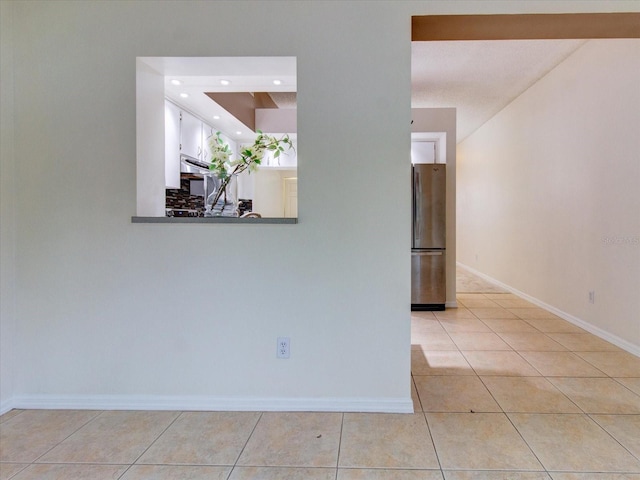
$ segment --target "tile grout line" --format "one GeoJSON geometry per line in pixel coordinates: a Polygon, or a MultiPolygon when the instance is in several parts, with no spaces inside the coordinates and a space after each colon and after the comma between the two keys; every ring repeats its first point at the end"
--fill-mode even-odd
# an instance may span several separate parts
{"type": "Polygon", "coordinates": [[[127,473],[136,463],[157,441],[180,417],[182,417],[185,412],[181,411],[159,434],[143,451],[133,462],[129,464],[125,470],[117,479],[122,479],[127,473]]]}
{"type": "Polygon", "coordinates": [[[431,442],[433,446],[435,455],[437,460],[439,469],[442,476],[444,479],[444,473],[438,450],[436,447],[435,441],[432,434],[427,417],[427,412],[422,411],[422,414],[426,424],[431,442]]]}
{"type": "Polygon", "coordinates": [[[75,434],[80,430],[86,426],[105,413],[105,410],[98,410],[96,414],[63,439],[54,445],[32,461],[29,465],[33,465],[37,463],[39,459],[46,455],[48,453],[75,434]]]}
{"type": "Polygon", "coordinates": [[[263,417],[265,412],[255,412],[260,414],[259,415],[253,427],[236,458],[226,479],[229,480],[229,479],[235,470],[238,466],[238,462],[245,450],[248,444],[258,425],[263,417]]]}
{"type": "MultiPolygon", "coordinates": [[[[634,458],[640,461],[640,456],[636,455],[631,451],[624,445],[611,433],[595,419],[594,420],[593,415],[599,415],[597,414],[592,414],[586,413],[586,416],[593,422],[603,431],[634,458]]],[[[633,414],[626,414],[629,415],[635,415],[633,414]]]]}
{"type": "Polygon", "coordinates": [[[420,412],[424,412],[424,407],[422,404],[422,400],[420,397],[415,379],[415,376],[412,372],[410,376],[411,378],[411,382],[413,389],[414,391],[415,389],[417,400],[418,398],[418,403],[420,408],[420,412]]]}
{"type": "Polygon", "coordinates": [[[335,480],[338,480],[339,470],[340,457],[342,444],[342,440],[344,428],[344,424],[345,414],[343,411],[341,414],[341,422],[339,438],[338,446],[338,450],[336,458],[335,476],[335,480]]]}

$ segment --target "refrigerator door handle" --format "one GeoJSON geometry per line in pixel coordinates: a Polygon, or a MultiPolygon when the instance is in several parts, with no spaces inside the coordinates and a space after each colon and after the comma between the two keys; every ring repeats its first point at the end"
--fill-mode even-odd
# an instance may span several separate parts
{"type": "Polygon", "coordinates": [[[412,255],[421,256],[442,256],[444,252],[440,251],[430,251],[428,252],[412,252],[412,255]]]}

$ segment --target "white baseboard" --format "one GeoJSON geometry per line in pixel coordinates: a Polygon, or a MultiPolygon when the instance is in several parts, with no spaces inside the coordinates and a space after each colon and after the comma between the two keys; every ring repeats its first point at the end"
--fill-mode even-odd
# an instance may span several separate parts
{"type": "Polygon", "coordinates": [[[539,307],[544,309],[569,322],[631,353],[640,357],[640,346],[636,345],[609,332],[591,324],[527,294],[516,289],[493,278],[468,266],[458,262],[457,265],[462,268],[481,278],[518,296],[539,307]]]}
{"type": "Polygon", "coordinates": [[[91,410],[161,410],[184,411],[284,411],[403,413],[414,413],[412,398],[403,399],[395,398],[270,398],[236,397],[180,396],[128,395],[16,395],[11,402],[11,408],[30,409],[68,409],[91,410]]]}
{"type": "Polygon", "coordinates": [[[453,301],[449,302],[445,302],[445,308],[458,308],[458,306],[457,301],[453,301]]]}
{"type": "Polygon", "coordinates": [[[13,398],[9,399],[0,403],[0,415],[2,415],[15,408],[16,408],[14,405],[13,398]]]}

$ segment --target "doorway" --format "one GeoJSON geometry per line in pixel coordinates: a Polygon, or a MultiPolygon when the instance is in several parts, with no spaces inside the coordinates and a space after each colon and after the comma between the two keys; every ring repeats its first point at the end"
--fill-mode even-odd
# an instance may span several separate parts
{"type": "MultiPolygon", "coordinates": [[[[495,40],[537,41],[542,40],[570,42],[572,38],[577,48],[588,39],[640,38],[640,13],[590,13],[588,14],[541,14],[505,15],[446,15],[416,16],[412,17],[412,41],[423,43],[448,43],[458,47],[462,44],[469,44],[475,42],[496,45],[504,44],[495,40]]],[[[448,278],[455,278],[456,262],[447,269],[448,278]]],[[[459,82],[472,82],[473,79],[461,72],[459,82]]],[[[454,211],[449,216],[455,220],[456,200],[454,196],[452,207],[454,211]]],[[[452,254],[456,249],[456,243],[447,247],[452,254]]],[[[437,67],[442,58],[435,58],[432,63],[437,67]]],[[[439,107],[445,106],[456,107],[456,104],[433,105],[439,107]]],[[[452,175],[456,175],[455,166],[451,170],[452,175]]],[[[574,51],[569,49],[567,56],[574,51]]]]}

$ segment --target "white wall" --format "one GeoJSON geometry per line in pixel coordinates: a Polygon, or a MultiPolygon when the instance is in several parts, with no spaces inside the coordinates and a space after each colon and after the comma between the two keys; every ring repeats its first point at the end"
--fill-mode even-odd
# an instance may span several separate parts
{"type": "Polygon", "coordinates": [[[13,160],[13,87],[13,63],[12,34],[13,4],[1,1],[0,6],[0,171],[0,292],[1,299],[0,304],[0,413],[9,408],[13,397],[15,324],[15,253],[16,205],[15,198],[16,190],[14,185],[15,171],[13,160]]]}
{"type": "Polygon", "coordinates": [[[415,108],[411,110],[412,121],[411,129],[414,134],[421,132],[446,132],[446,161],[447,165],[446,196],[446,307],[457,307],[456,294],[456,184],[456,108],[415,108]]]}
{"type": "Polygon", "coordinates": [[[284,217],[285,208],[284,187],[286,178],[293,178],[297,177],[297,169],[292,169],[259,168],[257,171],[251,174],[254,184],[253,211],[258,213],[263,217],[284,217]]]}
{"type": "Polygon", "coordinates": [[[597,331],[640,354],[640,164],[640,40],[591,40],[517,99],[460,145],[458,155],[458,258],[460,262],[592,326],[597,331]],[[595,290],[595,304],[589,304],[587,293],[595,290]]]}
{"type": "Polygon", "coordinates": [[[417,1],[349,2],[155,2],[146,0],[122,2],[15,1],[12,34],[2,24],[2,189],[2,305],[2,401],[15,406],[69,406],[99,408],[276,408],[402,410],[411,409],[409,373],[410,233],[409,151],[410,137],[410,14],[469,13],[626,9],[629,3],[612,1],[538,2],[417,1]],[[228,55],[296,55],[298,72],[299,225],[165,225],[131,224],[136,206],[135,56],[223,56],[228,55]],[[275,359],[276,336],[291,336],[291,360],[275,359]],[[5,46],[13,56],[14,94],[5,85],[5,46]],[[4,143],[8,120],[14,119],[13,149],[4,143]],[[14,207],[3,200],[7,186],[15,185],[14,207]],[[246,29],[245,25],[278,24],[280,28],[246,29]],[[3,242],[15,234],[15,252],[3,242]],[[10,313],[15,291],[15,317],[10,313]]]}
{"type": "Polygon", "coordinates": [[[22,152],[16,174],[21,194],[18,206],[17,295],[18,311],[15,400],[17,405],[93,405],[120,406],[195,405],[201,408],[273,408],[411,410],[409,367],[410,195],[406,187],[409,170],[408,120],[409,116],[409,16],[396,11],[393,3],[384,3],[367,12],[368,20],[354,31],[363,13],[360,3],[274,2],[39,2],[28,1],[15,3],[16,151],[22,152]],[[136,56],[297,56],[298,84],[298,151],[304,163],[299,166],[300,216],[298,225],[165,225],[131,224],[131,216],[136,214],[136,56]],[[291,359],[284,361],[275,358],[277,336],[291,336],[291,359]],[[391,191],[394,202],[378,202],[378,191],[391,191]],[[382,25],[398,33],[391,39],[379,35],[382,25]],[[246,25],[277,24],[282,28],[246,29],[246,25]],[[375,80],[362,84],[362,75],[375,80]],[[370,48],[376,55],[361,55],[370,48]]]}

